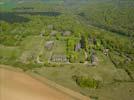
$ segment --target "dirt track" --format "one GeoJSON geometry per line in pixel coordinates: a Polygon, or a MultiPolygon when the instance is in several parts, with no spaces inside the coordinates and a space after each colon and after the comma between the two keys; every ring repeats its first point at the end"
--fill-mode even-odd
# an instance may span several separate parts
{"type": "Polygon", "coordinates": [[[17,72],[1,68],[0,69],[0,100],[74,100],[73,98],[68,95],[65,94],[56,90],[57,89],[54,89],[49,86],[42,83],[41,82],[34,79],[26,74],[19,72],[17,72]]]}

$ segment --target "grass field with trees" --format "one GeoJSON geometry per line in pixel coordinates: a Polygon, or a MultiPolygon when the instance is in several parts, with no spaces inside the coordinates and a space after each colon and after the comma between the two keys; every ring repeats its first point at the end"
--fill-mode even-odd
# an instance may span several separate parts
{"type": "Polygon", "coordinates": [[[20,68],[25,71],[31,71],[42,76],[54,81],[59,84],[79,92],[90,97],[94,100],[127,100],[125,99],[133,100],[134,96],[134,29],[134,0],[67,0],[55,0],[55,2],[52,0],[31,0],[33,1],[22,0],[23,2],[18,1],[20,0],[1,0],[0,3],[0,64],[11,65],[17,68],[20,68]]]}

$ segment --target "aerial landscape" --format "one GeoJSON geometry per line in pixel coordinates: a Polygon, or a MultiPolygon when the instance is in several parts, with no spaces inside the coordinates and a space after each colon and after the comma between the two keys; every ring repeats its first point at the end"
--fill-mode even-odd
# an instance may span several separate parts
{"type": "Polygon", "coordinates": [[[0,0],[0,100],[134,100],[134,0],[0,0]]]}

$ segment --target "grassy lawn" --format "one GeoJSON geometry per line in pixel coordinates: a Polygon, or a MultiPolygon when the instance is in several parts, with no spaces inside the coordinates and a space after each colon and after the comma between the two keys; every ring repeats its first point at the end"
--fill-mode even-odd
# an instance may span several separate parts
{"type": "Polygon", "coordinates": [[[20,48],[24,51],[23,52],[20,58],[22,62],[24,62],[36,60],[37,56],[39,56],[39,54],[41,51],[43,46],[44,38],[40,36],[30,36],[26,38],[22,43],[20,48]]]}
{"type": "Polygon", "coordinates": [[[15,59],[19,57],[21,53],[21,49],[20,51],[19,47],[11,47],[0,45],[0,57],[2,57],[10,59],[10,58],[15,59]]]}
{"type": "MultiPolygon", "coordinates": [[[[125,82],[130,80],[130,78],[126,72],[122,69],[118,69],[113,65],[108,57],[99,52],[97,54],[100,60],[99,61],[99,65],[95,66],[89,66],[82,64],[68,64],[57,67],[44,67],[40,69],[35,69],[35,73],[36,72],[42,76],[46,77],[51,80],[55,81],[55,82],[64,86],[72,89],[81,93],[92,97],[93,98],[100,98],[95,100],[115,100],[113,99],[122,100],[126,100],[124,97],[120,98],[113,95],[121,95],[125,93],[121,90],[124,89],[124,91],[130,92],[129,91],[128,89],[131,89],[128,87],[130,87],[134,88],[133,85],[133,83],[125,82]],[[100,81],[102,84],[103,85],[96,89],[84,88],[83,88],[77,85],[75,81],[74,81],[72,77],[75,75],[78,75],[87,76],[93,79],[100,81]],[[115,80],[119,80],[123,82],[120,83],[118,85],[115,81],[115,80]],[[114,93],[113,93],[111,92],[114,91],[118,91],[114,93]],[[115,87],[113,85],[114,83],[115,87]],[[112,93],[112,95],[110,94],[112,93]],[[119,85],[120,84],[122,85],[119,85]]],[[[128,100],[133,100],[129,97],[129,92],[126,97],[130,98],[130,99],[128,100]]]]}
{"type": "Polygon", "coordinates": [[[55,43],[54,47],[52,51],[54,52],[52,53],[57,53],[66,54],[66,43],[67,45],[66,41],[62,40],[60,41],[56,40],[55,43]]]}
{"type": "Polygon", "coordinates": [[[54,43],[53,47],[51,48],[53,49],[47,50],[49,49],[45,48],[45,44],[48,40],[45,39],[43,47],[42,52],[40,59],[40,60],[44,62],[50,60],[51,56],[54,54],[61,54],[66,55],[66,42],[64,40],[60,40],[60,41],[55,39],[51,39],[48,41],[53,41],[54,43]]]}

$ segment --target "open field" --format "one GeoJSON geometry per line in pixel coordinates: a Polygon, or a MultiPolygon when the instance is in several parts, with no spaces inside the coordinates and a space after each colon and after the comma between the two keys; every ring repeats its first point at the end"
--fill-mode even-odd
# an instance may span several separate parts
{"type": "MultiPolygon", "coordinates": [[[[59,91],[58,90],[53,88],[47,84],[44,84],[37,80],[21,72],[19,72],[15,71],[2,68],[0,68],[0,99],[3,100],[9,100],[10,97],[10,100],[79,100],[77,99],[76,99],[68,95],[63,92],[59,91]]],[[[84,99],[83,97],[83,100],[87,100],[89,99],[84,99]]]]}
{"type": "Polygon", "coordinates": [[[74,100],[70,97],[65,95],[65,94],[58,92],[57,91],[53,89],[48,86],[44,85],[41,83],[35,80],[30,77],[29,77],[26,75],[15,72],[9,71],[4,69],[0,69],[0,75],[1,73],[0,80],[1,80],[0,83],[0,93],[1,91],[0,96],[1,100],[10,100],[8,99],[13,100],[45,100],[43,99],[50,100],[60,100],[58,99],[64,100],[62,99],[67,100],[74,100]]]}
{"type": "Polygon", "coordinates": [[[47,67],[36,69],[35,68],[34,72],[41,76],[46,77],[51,80],[56,82],[56,83],[68,88],[72,89],[73,90],[88,96],[92,98],[94,99],[92,100],[125,100],[128,98],[130,99],[128,100],[133,100],[134,96],[134,82],[129,82],[130,78],[129,77],[125,71],[121,69],[118,69],[112,68],[112,66],[108,68],[106,67],[103,68],[103,66],[93,67],[88,67],[78,64],[74,64],[76,65],[64,65],[61,67],[47,67]],[[96,89],[88,88],[84,87],[86,88],[81,87],[78,85],[76,83],[72,78],[73,75],[84,75],[89,77],[94,78],[97,80],[99,80],[103,83],[100,87],[96,89]],[[117,82],[113,80],[120,80],[118,81],[117,82]]]}

